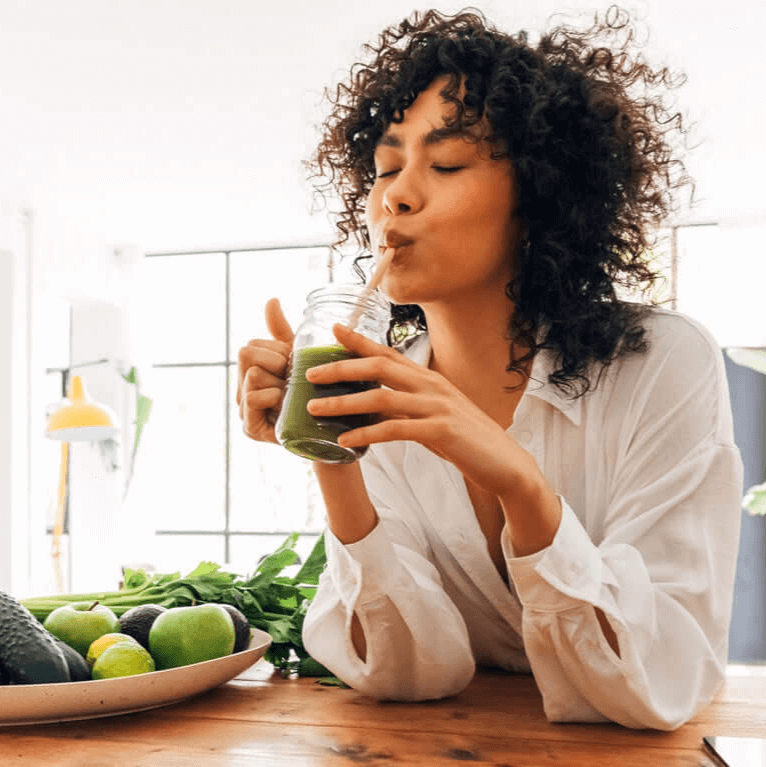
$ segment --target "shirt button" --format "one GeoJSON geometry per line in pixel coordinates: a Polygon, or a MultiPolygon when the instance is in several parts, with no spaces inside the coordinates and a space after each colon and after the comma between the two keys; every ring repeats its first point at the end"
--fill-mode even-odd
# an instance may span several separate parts
{"type": "Polygon", "coordinates": [[[532,437],[532,433],[528,430],[522,430],[518,435],[518,441],[524,444],[528,444],[532,437]]]}

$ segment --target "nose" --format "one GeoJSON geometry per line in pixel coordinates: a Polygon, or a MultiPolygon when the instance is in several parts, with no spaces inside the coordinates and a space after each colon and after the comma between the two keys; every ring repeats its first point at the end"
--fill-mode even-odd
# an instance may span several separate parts
{"type": "Polygon", "coordinates": [[[388,214],[394,216],[412,214],[421,209],[423,205],[423,191],[418,179],[417,172],[412,168],[403,168],[385,188],[382,201],[384,209],[388,214]]]}

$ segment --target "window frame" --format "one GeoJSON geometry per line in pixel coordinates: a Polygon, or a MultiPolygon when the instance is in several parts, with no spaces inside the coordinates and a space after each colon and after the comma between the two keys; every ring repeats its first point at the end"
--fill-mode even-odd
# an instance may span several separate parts
{"type": "Polygon", "coordinates": [[[328,282],[332,283],[335,279],[337,266],[329,239],[301,243],[279,243],[228,248],[211,248],[170,251],[147,252],[144,258],[182,258],[186,256],[206,255],[224,258],[225,322],[225,358],[221,361],[151,362],[151,368],[156,369],[212,367],[225,369],[225,392],[224,405],[225,433],[224,524],[222,529],[155,529],[155,535],[158,539],[167,536],[223,536],[224,562],[231,562],[232,537],[269,536],[283,539],[295,531],[302,536],[318,537],[320,530],[240,530],[231,528],[231,420],[229,416],[232,404],[230,379],[231,367],[236,368],[238,360],[232,359],[231,340],[231,255],[241,253],[265,253],[275,251],[316,250],[327,249],[326,265],[328,282]]]}

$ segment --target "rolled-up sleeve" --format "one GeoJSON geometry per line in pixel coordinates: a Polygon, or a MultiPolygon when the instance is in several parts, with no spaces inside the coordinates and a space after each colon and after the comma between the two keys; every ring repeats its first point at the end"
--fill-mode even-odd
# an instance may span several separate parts
{"type": "Polygon", "coordinates": [[[365,479],[379,514],[379,522],[372,532],[356,543],[343,545],[328,529],[326,533],[327,567],[320,580],[319,588],[304,622],[303,640],[310,654],[353,688],[379,699],[410,700],[438,699],[458,693],[470,682],[476,668],[464,619],[443,588],[439,574],[427,555],[427,544],[416,530],[387,513],[387,504],[393,501],[405,508],[408,501],[401,497],[404,488],[389,486],[389,481],[372,456],[365,457],[365,479]],[[351,621],[356,613],[366,637],[366,659],[360,660],[351,640],[351,621]]]}
{"type": "Polygon", "coordinates": [[[561,524],[550,547],[527,557],[515,557],[507,531],[501,538],[509,572],[523,606],[523,634],[525,650],[540,689],[547,717],[554,721],[597,721],[608,719],[633,728],[675,729],[712,699],[724,678],[740,523],[743,474],[740,454],[733,442],[730,407],[723,365],[704,333],[686,348],[670,349],[666,366],[636,383],[641,395],[627,412],[631,423],[621,424],[624,449],[615,456],[608,503],[603,515],[603,535],[597,545],[564,498],[561,524]],[[612,650],[602,631],[594,608],[602,610],[618,639],[619,655],[612,650]]]}

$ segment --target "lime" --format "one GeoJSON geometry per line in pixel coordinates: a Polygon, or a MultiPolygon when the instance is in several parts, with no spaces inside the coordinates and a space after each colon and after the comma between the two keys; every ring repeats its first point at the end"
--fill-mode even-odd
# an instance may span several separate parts
{"type": "Polygon", "coordinates": [[[106,633],[92,642],[87,651],[86,660],[91,669],[98,657],[108,648],[119,642],[137,642],[131,636],[121,633],[106,633]]]}
{"type": "Polygon", "coordinates": [[[147,673],[155,670],[155,664],[151,655],[137,641],[117,641],[101,653],[93,665],[92,676],[94,680],[122,677],[147,673]]]}

